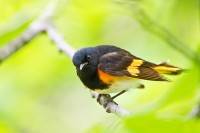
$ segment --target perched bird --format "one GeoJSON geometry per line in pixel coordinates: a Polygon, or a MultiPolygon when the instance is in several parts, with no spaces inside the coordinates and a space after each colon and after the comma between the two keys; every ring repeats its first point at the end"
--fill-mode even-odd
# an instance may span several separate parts
{"type": "Polygon", "coordinates": [[[155,64],[144,60],[133,55],[127,51],[118,47],[114,46],[106,45],[91,47],[81,49],[76,52],[73,57],[73,63],[76,68],[77,74],[80,79],[84,85],[88,88],[101,94],[106,94],[119,92],[116,96],[111,97],[110,101],[121,94],[125,92],[131,88],[144,88],[144,84],[140,83],[141,80],[162,81],[169,81],[161,74],[165,74],[176,75],[181,73],[182,69],[168,64],[165,62],[159,64],[155,64]]]}

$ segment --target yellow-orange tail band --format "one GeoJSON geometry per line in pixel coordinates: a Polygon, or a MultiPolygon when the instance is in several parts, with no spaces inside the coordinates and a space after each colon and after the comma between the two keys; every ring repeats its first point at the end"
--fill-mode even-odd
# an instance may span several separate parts
{"type": "Polygon", "coordinates": [[[181,68],[170,65],[166,63],[162,63],[164,64],[158,64],[158,65],[153,67],[153,69],[160,73],[160,74],[164,74],[175,75],[180,74],[183,70],[181,68]]]}

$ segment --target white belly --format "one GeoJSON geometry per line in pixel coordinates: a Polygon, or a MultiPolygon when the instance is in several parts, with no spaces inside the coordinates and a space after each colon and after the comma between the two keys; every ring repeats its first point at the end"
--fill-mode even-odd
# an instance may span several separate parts
{"type": "Polygon", "coordinates": [[[110,89],[104,89],[102,90],[98,89],[94,91],[104,94],[113,93],[115,93],[120,92],[124,90],[128,90],[133,88],[137,88],[138,87],[140,83],[139,80],[133,79],[131,78],[129,79],[125,78],[127,79],[115,81],[109,88],[110,89]]]}

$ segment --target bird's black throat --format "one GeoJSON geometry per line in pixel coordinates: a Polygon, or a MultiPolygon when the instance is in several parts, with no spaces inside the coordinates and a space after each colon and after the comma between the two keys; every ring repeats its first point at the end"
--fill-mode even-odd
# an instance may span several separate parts
{"type": "Polygon", "coordinates": [[[99,89],[103,89],[101,90],[108,88],[109,86],[109,84],[106,84],[102,82],[99,78],[97,70],[97,68],[93,68],[93,69],[86,68],[82,70],[79,70],[77,67],[77,74],[78,76],[85,86],[92,90],[99,89]]]}

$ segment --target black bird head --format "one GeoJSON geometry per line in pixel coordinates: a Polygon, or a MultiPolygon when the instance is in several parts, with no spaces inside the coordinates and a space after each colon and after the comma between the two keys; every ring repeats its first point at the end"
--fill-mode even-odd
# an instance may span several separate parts
{"type": "Polygon", "coordinates": [[[73,59],[73,63],[76,67],[77,71],[85,71],[86,69],[90,69],[91,72],[92,69],[96,69],[99,62],[100,53],[99,53],[98,49],[91,47],[87,48],[84,48],[80,50],[79,50],[74,54],[73,59]]]}

